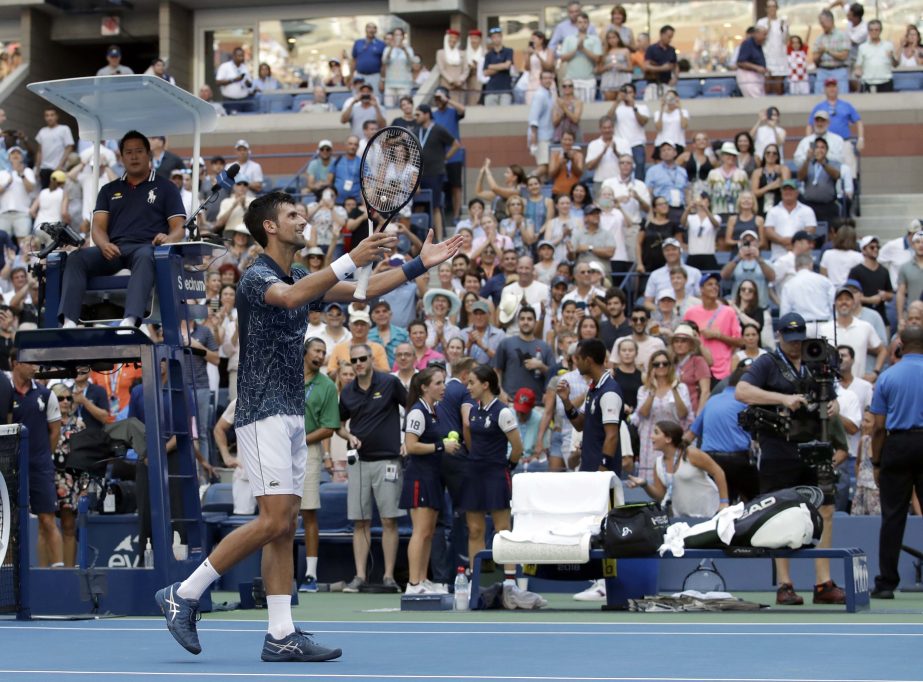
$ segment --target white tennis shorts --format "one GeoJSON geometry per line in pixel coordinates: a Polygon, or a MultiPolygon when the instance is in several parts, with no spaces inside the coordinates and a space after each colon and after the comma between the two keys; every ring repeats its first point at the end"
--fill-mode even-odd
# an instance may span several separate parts
{"type": "Polygon", "coordinates": [[[236,429],[238,456],[246,471],[254,497],[284,494],[302,496],[308,454],[303,417],[291,415],[274,415],[236,429]]]}

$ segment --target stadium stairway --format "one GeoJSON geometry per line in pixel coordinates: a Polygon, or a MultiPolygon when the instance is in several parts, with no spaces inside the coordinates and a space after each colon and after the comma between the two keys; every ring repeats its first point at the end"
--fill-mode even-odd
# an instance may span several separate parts
{"type": "Polygon", "coordinates": [[[878,236],[882,241],[904,236],[910,221],[915,218],[923,219],[923,194],[863,194],[861,199],[862,205],[862,216],[856,219],[858,233],[863,236],[870,234],[878,236]]]}

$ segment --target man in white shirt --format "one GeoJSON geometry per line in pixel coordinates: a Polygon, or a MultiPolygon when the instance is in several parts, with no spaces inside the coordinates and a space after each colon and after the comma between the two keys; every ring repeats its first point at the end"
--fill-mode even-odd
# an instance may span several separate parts
{"type": "MultiPolygon", "coordinates": [[[[317,334],[318,338],[323,339],[329,349],[340,343],[349,342],[352,338],[351,332],[344,326],[346,319],[345,306],[340,303],[334,302],[327,304],[325,311],[325,326],[323,332],[317,334]]],[[[326,365],[323,370],[326,374],[326,365]]]]}
{"type": "Polygon", "coordinates": [[[894,46],[891,41],[881,39],[882,23],[876,19],[868,22],[868,41],[860,44],[858,48],[854,70],[855,77],[860,79],[862,91],[874,93],[881,92],[893,92],[893,82],[892,77],[893,61],[895,57],[894,46]]]}
{"type": "Polygon", "coordinates": [[[807,206],[798,201],[798,182],[790,179],[784,181],[781,188],[782,202],[771,208],[765,217],[765,230],[767,238],[771,244],[771,255],[774,260],[784,255],[792,246],[792,237],[801,230],[813,235],[816,231],[817,222],[814,212],[807,206]]]}
{"type": "MultiPolygon", "coordinates": [[[[855,357],[855,351],[849,344],[841,343],[836,347],[840,360],[840,378],[838,382],[838,388],[851,392],[858,398],[860,408],[863,412],[870,406],[874,389],[873,384],[861,377],[855,376],[853,372],[855,357]]],[[[838,393],[843,392],[838,389],[838,393]]]]}
{"type": "Polygon", "coordinates": [[[613,116],[615,120],[615,137],[625,139],[630,146],[635,165],[635,175],[640,178],[645,177],[646,167],[646,139],[645,126],[651,117],[647,105],[636,103],[636,90],[634,84],[628,83],[621,87],[616,102],[609,111],[609,116],[613,116]]]}
{"type": "Polygon", "coordinates": [[[636,249],[637,236],[642,220],[642,215],[650,210],[651,198],[650,191],[641,179],[636,178],[634,174],[635,163],[632,154],[621,154],[618,159],[618,173],[603,182],[602,187],[608,186],[613,190],[615,199],[623,210],[629,221],[625,226],[625,244],[629,260],[635,262],[637,258],[636,249]]]}
{"type": "Polygon", "coordinates": [[[101,68],[97,72],[96,76],[125,75],[130,75],[135,73],[129,66],[121,64],[121,60],[122,54],[120,48],[116,45],[110,45],[106,53],[107,65],[101,68]]]}
{"type": "Polygon", "coordinates": [[[796,258],[802,254],[810,255],[814,244],[814,238],[806,230],[798,230],[791,238],[791,249],[772,262],[772,266],[775,273],[775,279],[772,284],[777,300],[784,286],[796,273],[795,264],[796,258]]]}
{"type": "Polygon", "coordinates": [[[245,139],[241,139],[236,142],[235,147],[237,158],[237,162],[240,168],[239,173],[247,178],[249,182],[249,190],[255,193],[259,193],[262,189],[264,177],[261,165],[251,159],[251,151],[249,143],[245,139]]]}
{"type": "Polygon", "coordinates": [[[561,301],[562,304],[567,301],[581,302],[588,305],[593,298],[605,296],[605,290],[592,284],[592,273],[590,263],[585,261],[576,264],[574,271],[574,279],[576,286],[564,295],[561,301]]]}
{"type": "Polygon", "coordinates": [[[792,312],[797,313],[805,320],[808,337],[813,338],[817,337],[817,323],[829,321],[832,317],[835,293],[835,287],[829,279],[813,271],[813,258],[808,252],[795,257],[796,274],[788,280],[782,289],[780,307],[780,317],[792,312]]]}
{"type": "Polygon", "coordinates": [[[46,107],[44,111],[44,120],[46,125],[40,129],[35,138],[39,145],[35,160],[35,167],[39,172],[42,188],[47,188],[49,184],[51,173],[56,170],[63,170],[68,156],[74,150],[75,142],[69,126],[59,124],[58,110],[53,107],[46,107]]]}
{"type": "Polygon", "coordinates": [[[233,50],[231,59],[221,64],[215,74],[216,82],[220,88],[225,109],[230,113],[253,111],[253,102],[249,101],[253,91],[253,84],[249,69],[245,62],[245,55],[242,47],[237,47],[233,50]]]}
{"type": "Polygon", "coordinates": [[[879,251],[878,262],[888,268],[893,288],[897,289],[900,268],[914,256],[911,247],[911,238],[917,232],[923,230],[923,223],[918,219],[909,220],[906,236],[891,240],[884,244],[879,251]]]}
{"type": "Polygon", "coordinates": [[[8,156],[11,166],[9,171],[0,171],[0,229],[8,233],[11,237],[20,238],[28,237],[32,230],[32,218],[30,212],[31,201],[30,196],[36,185],[36,178],[33,170],[25,167],[24,160],[24,151],[17,145],[8,150],[8,156]]]}
{"type": "Polygon", "coordinates": [[[818,335],[832,341],[835,337],[837,343],[849,346],[854,350],[854,366],[861,372],[866,366],[866,357],[870,353],[878,356],[873,370],[864,377],[866,381],[873,382],[880,372],[887,358],[887,348],[869,323],[854,317],[855,299],[851,288],[844,286],[837,289],[835,300],[836,310],[836,329],[834,334],[833,320],[818,325],[818,335]]]}
{"type": "Polygon", "coordinates": [[[813,126],[813,132],[802,138],[797,147],[793,159],[797,167],[801,167],[808,158],[813,156],[813,148],[815,140],[819,137],[824,138],[828,146],[828,158],[845,166],[849,170],[843,171],[842,184],[847,191],[852,191],[853,179],[856,175],[857,161],[852,144],[847,144],[843,137],[830,130],[830,113],[825,109],[819,109],[814,113],[813,126]]]}
{"type": "Polygon", "coordinates": [[[600,119],[599,125],[600,137],[591,141],[587,147],[586,162],[586,169],[594,172],[593,180],[597,183],[602,183],[618,174],[618,158],[623,154],[632,155],[631,146],[625,139],[615,136],[615,122],[609,115],[600,119]]]}
{"type": "Polygon", "coordinates": [[[524,256],[518,259],[516,269],[518,280],[505,286],[501,292],[501,302],[498,310],[503,307],[505,311],[512,306],[512,302],[516,301],[515,311],[511,318],[506,330],[507,335],[518,335],[518,314],[520,306],[524,303],[532,308],[540,315],[550,296],[550,290],[549,286],[535,279],[534,270],[534,263],[531,257],[524,256]],[[507,305],[503,306],[506,300],[507,305]]]}
{"type": "Polygon", "coordinates": [[[675,267],[682,267],[687,274],[686,296],[694,297],[699,295],[699,285],[702,275],[701,271],[694,267],[683,264],[681,260],[682,252],[680,242],[673,238],[666,238],[662,244],[663,255],[666,261],[665,265],[653,271],[647,281],[644,292],[644,306],[652,312],[655,308],[655,301],[658,294],[662,291],[672,291],[670,272],[675,267]]]}

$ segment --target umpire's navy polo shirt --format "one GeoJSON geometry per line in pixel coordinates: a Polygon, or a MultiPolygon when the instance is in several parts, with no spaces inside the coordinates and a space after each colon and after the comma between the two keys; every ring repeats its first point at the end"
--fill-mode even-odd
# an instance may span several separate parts
{"type": "Polygon", "coordinates": [[[94,212],[109,213],[108,234],[110,241],[117,245],[126,244],[150,244],[157,234],[167,234],[169,230],[168,220],[176,215],[185,219],[186,215],[180,192],[171,181],[157,175],[152,171],[145,181],[137,185],[129,184],[126,174],[100,188],[94,212]]]}
{"type": "Polygon", "coordinates": [[[876,382],[870,409],[873,414],[886,416],[885,425],[886,430],[903,430],[923,428],[923,392],[919,389],[923,381],[923,355],[914,353],[904,355],[900,362],[887,369],[876,382]]]}

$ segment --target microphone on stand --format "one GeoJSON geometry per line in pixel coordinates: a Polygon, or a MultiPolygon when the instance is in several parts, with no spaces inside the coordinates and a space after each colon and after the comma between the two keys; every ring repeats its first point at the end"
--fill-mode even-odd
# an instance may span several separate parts
{"type": "Polygon", "coordinates": [[[197,216],[210,204],[216,200],[218,195],[222,189],[231,190],[235,183],[235,179],[240,170],[239,164],[233,163],[224,170],[217,176],[215,184],[212,187],[209,195],[200,205],[197,209],[187,221],[184,227],[188,232],[191,241],[195,241],[199,239],[199,233],[196,221],[197,216]]]}

